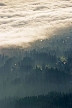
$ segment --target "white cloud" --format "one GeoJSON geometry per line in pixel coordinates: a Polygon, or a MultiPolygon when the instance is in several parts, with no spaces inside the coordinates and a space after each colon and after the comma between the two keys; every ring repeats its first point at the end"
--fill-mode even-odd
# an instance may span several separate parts
{"type": "MultiPolygon", "coordinates": [[[[32,42],[38,39],[45,38],[49,37],[49,36],[53,35],[53,32],[60,28],[64,28],[72,25],[72,0],[16,0],[16,3],[15,0],[1,0],[0,5],[1,6],[0,9],[0,47],[3,47],[9,45],[16,45],[21,46],[24,42],[25,46],[30,44],[27,43],[32,42]]],[[[67,32],[67,29],[66,30],[67,32]]]]}

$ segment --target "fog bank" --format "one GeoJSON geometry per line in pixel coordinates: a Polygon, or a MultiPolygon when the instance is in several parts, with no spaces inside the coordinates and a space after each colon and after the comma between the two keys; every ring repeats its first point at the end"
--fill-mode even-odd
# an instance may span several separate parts
{"type": "MultiPolygon", "coordinates": [[[[63,33],[59,31],[60,28],[64,29],[68,27],[72,26],[72,0],[39,0],[11,0],[0,0],[0,47],[3,48],[1,47],[20,46],[26,47],[30,46],[29,42],[33,42],[39,39],[45,39],[50,37],[57,33],[57,29],[61,34],[63,33]]],[[[67,28],[65,31],[65,32],[67,31],[68,32],[67,28]]],[[[70,33],[72,30],[72,28],[71,30],[70,33]]]]}

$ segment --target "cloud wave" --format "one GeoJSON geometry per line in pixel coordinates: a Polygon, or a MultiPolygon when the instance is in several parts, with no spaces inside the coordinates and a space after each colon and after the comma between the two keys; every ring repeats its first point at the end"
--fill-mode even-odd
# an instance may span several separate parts
{"type": "MultiPolygon", "coordinates": [[[[24,47],[29,46],[29,42],[32,42],[36,40],[41,39],[47,38],[53,35],[55,30],[56,32],[57,30],[58,29],[63,27],[64,28],[70,26],[72,26],[72,0],[17,0],[16,2],[13,0],[12,1],[8,0],[2,0],[0,4],[1,8],[0,6],[0,47],[13,46],[20,46],[24,44],[24,47]]],[[[67,32],[67,29],[66,30],[67,32]]]]}

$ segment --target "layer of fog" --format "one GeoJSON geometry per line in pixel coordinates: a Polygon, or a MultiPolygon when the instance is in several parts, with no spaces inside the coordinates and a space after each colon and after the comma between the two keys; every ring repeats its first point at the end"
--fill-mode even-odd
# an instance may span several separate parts
{"type": "Polygon", "coordinates": [[[38,95],[47,94],[52,91],[63,92],[69,92],[70,91],[71,93],[70,88],[71,90],[71,85],[70,84],[64,85],[63,83],[63,85],[52,83],[44,83],[35,85],[25,84],[13,85],[9,85],[5,87],[0,85],[1,86],[0,89],[0,99],[7,97],[22,97],[29,96],[38,95]]]}
{"type": "MultiPolygon", "coordinates": [[[[60,28],[65,29],[66,27],[70,27],[72,24],[72,0],[15,0],[0,0],[0,47],[18,46],[22,46],[25,47],[30,46],[29,42],[33,42],[39,39],[43,39],[48,38],[56,34],[57,30],[62,34],[62,31],[59,31],[60,28]]],[[[65,32],[67,31],[71,32],[72,30],[70,31],[66,29],[65,32]]]]}

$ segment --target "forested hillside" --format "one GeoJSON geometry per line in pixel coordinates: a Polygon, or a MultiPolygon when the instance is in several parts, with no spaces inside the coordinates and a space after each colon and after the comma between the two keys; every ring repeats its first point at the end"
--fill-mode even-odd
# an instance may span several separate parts
{"type": "Polygon", "coordinates": [[[72,108],[72,94],[68,93],[70,94],[68,94],[57,92],[51,92],[46,95],[41,95],[29,97],[28,95],[28,97],[20,98],[16,98],[14,97],[15,98],[8,97],[10,98],[5,98],[2,100],[0,100],[0,107],[3,108],[72,108]]]}
{"type": "Polygon", "coordinates": [[[63,37],[56,37],[56,36],[54,37],[49,39],[38,41],[38,46],[33,45],[33,46],[37,47],[29,50],[19,49],[13,49],[15,50],[8,49],[8,54],[10,51],[11,55],[6,55],[5,53],[1,54],[0,55],[0,77],[1,97],[7,96],[5,97],[12,96],[16,96],[21,97],[26,96],[30,95],[29,96],[41,94],[46,94],[51,91],[67,92],[71,92],[72,88],[72,50],[71,46],[72,38],[71,36],[63,37]],[[40,43],[40,45],[42,46],[38,47],[40,43]]]}

